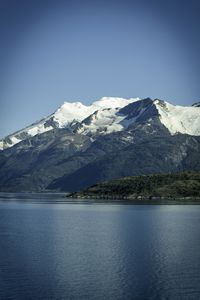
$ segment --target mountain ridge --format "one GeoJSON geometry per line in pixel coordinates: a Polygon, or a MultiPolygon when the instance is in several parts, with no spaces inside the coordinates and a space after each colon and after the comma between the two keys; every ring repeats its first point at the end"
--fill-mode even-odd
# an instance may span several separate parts
{"type": "MultiPolygon", "coordinates": [[[[147,174],[173,172],[192,170],[200,170],[200,107],[186,107],[174,106],[162,100],[147,98],[143,99],[133,98],[127,100],[120,98],[103,98],[92,107],[93,112],[89,116],[81,115],[79,110],[76,114],[83,120],[75,121],[71,115],[71,111],[65,108],[73,105],[64,104],[58,112],[60,119],[60,126],[55,119],[43,119],[42,124],[46,122],[47,130],[51,125],[51,129],[32,136],[22,131],[22,140],[16,143],[0,152],[0,191],[75,191],[104,180],[110,180],[118,177],[147,174]]],[[[83,105],[79,102],[74,106],[81,110],[83,105]]]]}
{"type": "MultiPolygon", "coordinates": [[[[104,97],[99,100],[94,102],[90,105],[86,106],[80,102],[66,102],[51,115],[22,129],[15,132],[0,140],[0,150],[3,150],[9,147],[11,147],[27,138],[58,128],[70,128],[73,130],[79,130],[80,133],[84,134],[83,126],[88,134],[87,128],[89,127],[85,123],[95,115],[99,114],[102,115],[101,120],[104,120],[101,125],[105,128],[100,133],[105,134],[115,131],[119,131],[124,129],[131,124],[129,123],[126,114],[125,116],[126,109],[122,109],[131,106],[138,102],[139,106],[143,102],[149,105],[154,105],[154,110],[155,108],[160,116],[161,122],[167,127],[172,134],[176,134],[176,132],[184,133],[192,135],[200,135],[200,130],[198,125],[200,121],[200,107],[197,105],[189,107],[190,106],[179,106],[173,105],[165,101],[157,99],[153,100],[149,98],[142,99],[138,98],[131,98],[129,99],[113,97],[104,97]],[[188,119],[188,113],[192,117],[188,119]]],[[[99,131],[97,123],[97,129],[92,130],[88,129],[90,131],[99,131]]],[[[140,109],[140,115],[142,112],[140,109]]]]}
{"type": "Polygon", "coordinates": [[[64,128],[69,127],[74,123],[72,122],[77,122],[81,121],[86,118],[97,110],[111,106],[112,107],[120,106],[120,107],[134,101],[139,100],[139,98],[131,98],[129,99],[113,97],[104,97],[99,100],[95,101],[90,105],[85,105],[80,102],[64,102],[54,113],[49,116],[45,117],[40,120],[35,122],[28,126],[11,134],[0,140],[0,150],[3,150],[16,144],[29,137],[44,133],[44,132],[52,130],[56,128],[64,128]]]}

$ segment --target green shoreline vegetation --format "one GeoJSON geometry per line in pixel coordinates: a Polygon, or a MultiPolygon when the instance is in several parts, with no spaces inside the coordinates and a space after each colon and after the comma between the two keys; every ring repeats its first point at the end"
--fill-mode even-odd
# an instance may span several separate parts
{"type": "Polygon", "coordinates": [[[137,176],[126,177],[100,183],[94,185],[82,191],[69,194],[67,197],[88,199],[92,199],[125,200],[137,202],[152,203],[168,203],[172,202],[178,204],[179,202],[184,203],[188,202],[191,203],[196,203],[200,204],[200,172],[194,171],[196,172],[187,172],[168,174],[145,175],[137,176]]]}

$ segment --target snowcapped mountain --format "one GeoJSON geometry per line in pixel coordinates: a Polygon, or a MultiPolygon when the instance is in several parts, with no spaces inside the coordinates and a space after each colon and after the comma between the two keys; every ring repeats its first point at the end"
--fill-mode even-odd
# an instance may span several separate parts
{"type": "Polygon", "coordinates": [[[163,124],[163,125],[167,127],[171,134],[175,134],[179,132],[179,133],[192,135],[199,136],[200,134],[200,108],[199,106],[195,106],[187,107],[173,105],[167,102],[161,101],[157,98],[154,102],[158,111],[160,116],[160,120],[163,124]]]}
{"type": "Polygon", "coordinates": [[[74,191],[102,181],[125,176],[159,173],[177,172],[185,170],[200,170],[200,109],[199,105],[188,107],[177,106],[158,99],[153,100],[149,98],[144,99],[134,98],[129,99],[105,97],[87,106],[79,102],[71,103],[66,102],[53,114],[1,140],[0,163],[0,191],[74,191]]]}
{"type": "Polygon", "coordinates": [[[192,135],[196,136],[200,135],[200,109],[199,105],[187,107],[173,105],[165,101],[157,99],[153,100],[149,98],[144,99],[134,98],[127,99],[112,97],[104,97],[99,100],[94,102],[88,106],[84,105],[80,102],[73,102],[75,103],[66,102],[53,114],[27,127],[8,136],[0,141],[0,150],[2,150],[13,146],[16,144],[29,138],[55,129],[64,128],[68,128],[73,132],[90,136],[97,135],[102,135],[125,130],[130,126],[138,122],[148,122],[152,117],[157,116],[162,124],[167,128],[172,135],[179,133],[192,135]]]}
{"type": "Polygon", "coordinates": [[[158,116],[161,122],[169,131],[173,135],[177,133],[187,134],[196,136],[200,135],[200,107],[189,107],[175,106],[167,102],[158,99],[152,100],[149,98],[141,100],[137,100],[124,107],[112,108],[107,108],[100,110],[96,111],[87,118],[75,126],[76,128],[76,132],[80,134],[106,134],[117,131],[121,131],[126,129],[130,126],[137,122],[146,121],[146,122],[154,116],[158,116]]]}
{"type": "Polygon", "coordinates": [[[80,122],[96,111],[102,110],[106,108],[118,108],[123,107],[135,101],[139,100],[139,98],[132,98],[128,99],[112,97],[104,97],[99,100],[94,102],[88,106],[84,105],[80,102],[75,102],[71,103],[66,101],[56,112],[49,116],[40,120],[40,121],[36,122],[31,125],[8,136],[0,140],[0,150],[2,150],[13,146],[29,137],[37,135],[52,130],[56,128],[64,128],[71,127],[71,125],[75,123],[80,122]]]}

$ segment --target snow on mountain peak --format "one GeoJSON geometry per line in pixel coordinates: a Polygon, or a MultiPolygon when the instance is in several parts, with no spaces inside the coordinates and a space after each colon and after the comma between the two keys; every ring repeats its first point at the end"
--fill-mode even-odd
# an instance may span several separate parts
{"type": "Polygon", "coordinates": [[[118,114],[119,108],[105,108],[96,111],[91,115],[87,118],[82,121],[78,126],[76,130],[79,134],[107,134],[116,131],[120,131],[124,129],[123,125],[119,123],[126,117],[118,114]]]}
{"type": "Polygon", "coordinates": [[[116,108],[120,107],[121,108],[129,104],[130,103],[140,100],[140,98],[132,98],[128,99],[116,97],[104,97],[92,103],[92,107],[93,106],[104,108],[116,108]]]}
{"type": "Polygon", "coordinates": [[[139,98],[132,98],[128,99],[113,97],[104,97],[94,102],[90,105],[84,105],[80,102],[64,102],[64,104],[52,115],[54,120],[59,124],[59,127],[65,127],[71,122],[75,120],[77,121],[81,121],[88,117],[90,115],[94,113],[95,111],[107,108],[121,108],[135,101],[139,101],[139,98]]]}
{"type": "MultiPolygon", "coordinates": [[[[173,105],[163,100],[157,99],[153,101],[149,98],[141,100],[136,99],[126,100],[127,105],[123,108],[124,99],[120,98],[103,98],[97,102],[97,106],[99,103],[105,107],[100,109],[88,118],[83,120],[77,129],[77,133],[88,134],[107,134],[115,131],[119,131],[123,130],[127,128],[138,120],[144,115],[145,118],[151,118],[158,115],[161,122],[169,131],[172,135],[178,133],[193,135],[200,135],[200,107],[188,107],[173,105]],[[110,103],[114,106],[111,108],[106,108],[106,103],[110,103]],[[155,110],[158,112],[158,114],[155,114],[155,110]],[[153,106],[156,107],[154,111],[153,106]]],[[[96,106],[96,102],[92,104],[96,106]]]]}
{"type": "Polygon", "coordinates": [[[52,130],[55,128],[64,128],[70,126],[75,122],[80,122],[92,114],[96,111],[106,108],[115,108],[119,107],[121,108],[134,101],[140,100],[137,98],[132,98],[128,99],[113,97],[104,97],[99,100],[94,102],[90,105],[85,105],[80,102],[65,102],[51,115],[17,132],[8,136],[4,139],[0,141],[0,150],[10,147],[29,137],[44,133],[44,132],[52,130]]]}
{"type": "Polygon", "coordinates": [[[160,116],[160,120],[165,127],[169,130],[171,134],[175,134],[179,132],[179,133],[193,135],[197,136],[200,135],[200,107],[190,106],[183,106],[173,105],[165,101],[160,100],[155,98],[154,103],[158,111],[160,116]]]}
{"type": "Polygon", "coordinates": [[[58,123],[60,128],[65,127],[71,122],[75,120],[78,121],[80,121],[87,116],[90,112],[88,106],[83,105],[81,102],[71,102],[73,103],[68,102],[64,102],[64,103],[52,116],[55,122],[56,121],[58,123]]]}
{"type": "Polygon", "coordinates": [[[115,131],[123,130],[136,121],[140,117],[142,113],[146,113],[147,109],[151,118],[153,111],[149,108],[153,106],[158,113],[161,123],[169,130],[171,134],[175,134],[178,132],[191,135],[200,135],[200,108],[198,105],[187,107],[173,105],[165,101],[158,99],[153,101],[149,98],[141,100],[138,98],[133,98],[127,99],[116,97],[104,97],[89,105],[85,105],[80,102],[65,102],[51,115],[23,129],[8,136],[4,139],[0,141],[0,150],[10,147],[28,138],[54,129],[55,128],[64,128],[68,127],[73,128],[77,128],[77,132],[84,134],[89,132],[93,133],[106,134],[115,131]],[[152,101],[150,106],[147,105],[143,107],[142,103],[152,101]],[[128,113],[130,118],[125,117],[128,113]],[[121,113],[122,109],[124,113],[121,113]]]}

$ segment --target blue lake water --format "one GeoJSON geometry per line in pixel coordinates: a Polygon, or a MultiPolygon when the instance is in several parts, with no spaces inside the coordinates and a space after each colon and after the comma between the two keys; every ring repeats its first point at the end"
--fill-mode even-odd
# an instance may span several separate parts
{"type": "Polygon", "coordinates": [[[200,299],[200,205],[147,205],[99,204],[95,201],[87,202],[72,200],[68,201],[61,195],[52,195],[0,194],[0,299],[83,299],[87,300],[106,299],[200,299]]]}

